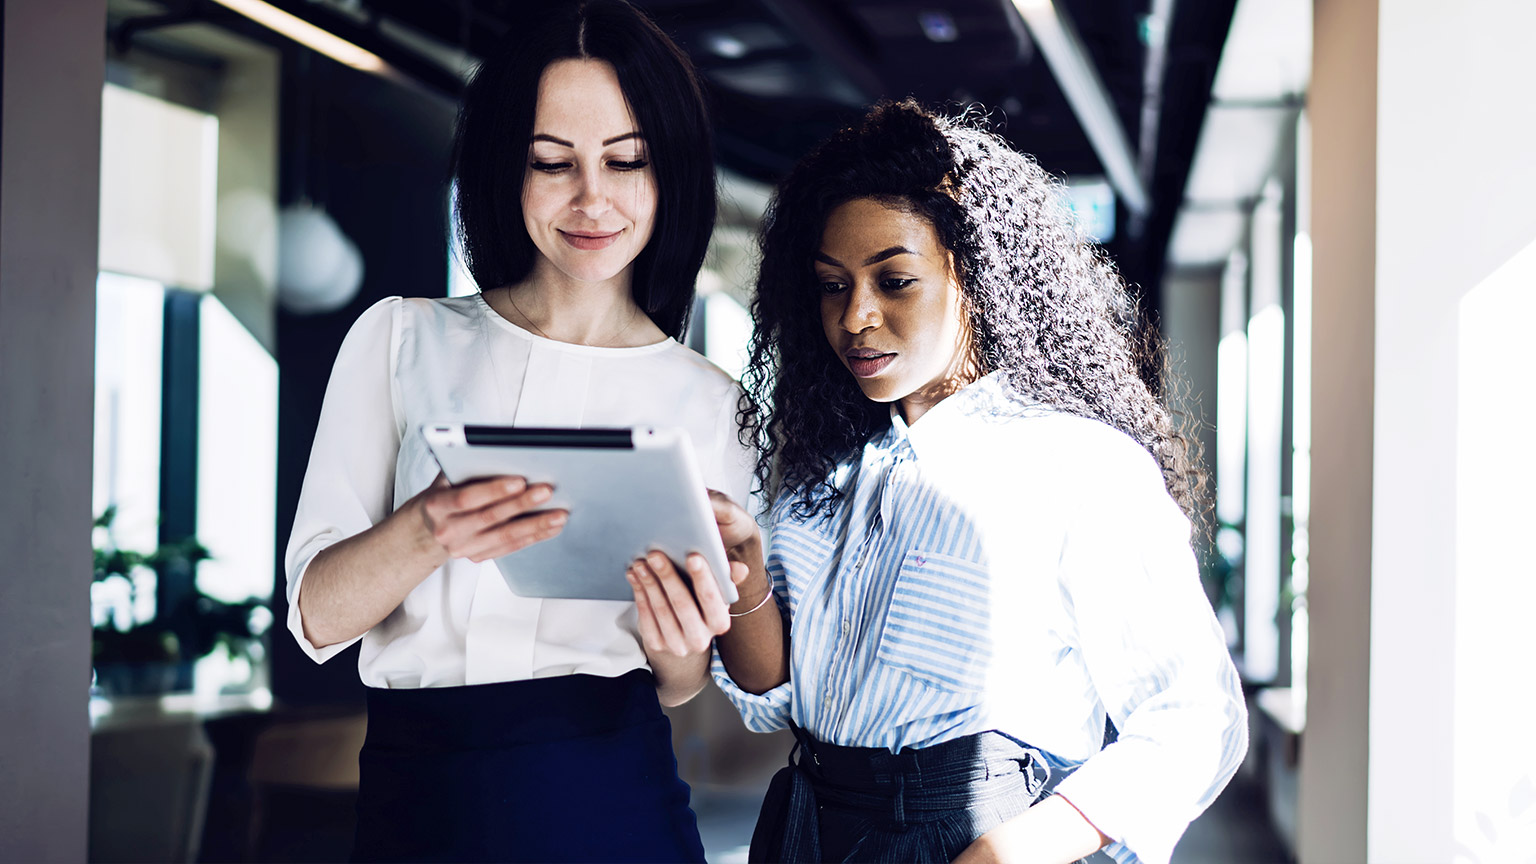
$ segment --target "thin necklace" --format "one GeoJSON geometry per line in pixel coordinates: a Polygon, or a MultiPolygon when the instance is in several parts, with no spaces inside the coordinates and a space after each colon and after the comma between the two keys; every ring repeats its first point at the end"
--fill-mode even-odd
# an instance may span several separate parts
{"type": "MultiPolygon", "coordinates": [[[[521,317],[542,337],[551,341],[561,341],[553,339],[539,327],[527,313],[522,310],[515,300],[513,287],[509,285],[506,289],[509,301],[521,317]]],[[[632,314],[627,323],[618,331],[610,336],[605,342],[610,344],[626,333],[633,324],[638,316],[632,314]]],[[[577,343],[591,347],[610,347],[605,344],[577,343]]]]}

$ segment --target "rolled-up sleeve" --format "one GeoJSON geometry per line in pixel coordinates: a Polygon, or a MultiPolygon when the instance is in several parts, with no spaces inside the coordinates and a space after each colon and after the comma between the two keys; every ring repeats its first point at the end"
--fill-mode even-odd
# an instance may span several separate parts
{"type": "Polygon", "coordinates": [[[716,647],[713,654],[711,669],[715,682],[740,713],[747,728],[754,732],[771,732],[787,728],[792,705],[791,684],[787,682],[760,694],[752,694],[740,688],[730,676],[716,647]]]}
{"type": "Polygon", "coordinates": [[[308,657],[322,664],[362,637],[317,649],[305,636],[298,600],[307,568],[319,552],[382,521],[392,511],[394,476],[402,429],[393,382],[402,309],[401,299],[391,296],[366,310],[349,330],[333,365],[285,557],[288,628],[308,657]]]}
{"type": "Polygon", "coordinates": [[[1148,454],[1128,439],[1112,448],[1083,489],[1089,493],[1063,544],[1060,574],[1063,598],[1075,624],[1076,640],[1098,696],[1119,731],[1118,740],[1087,760],[1056,789],[1102,832],[1117,842],[1108,849],[1117,859],[1165,864],[1190,821],[1214,800],[1237,769],[1247,750],[1247,717],[1239,679],[1210,606],[1200,586],[1197,565],[1189,545],[1189,523],[1166,493],[1160,471],[1148,454]]]}

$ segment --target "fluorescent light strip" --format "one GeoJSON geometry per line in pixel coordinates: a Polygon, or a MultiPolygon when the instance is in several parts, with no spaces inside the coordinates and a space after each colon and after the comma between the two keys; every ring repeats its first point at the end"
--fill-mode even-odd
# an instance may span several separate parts
{"type": "Polygon", "coordinates": [[[1140,216],[1148,210],[1147,194],[1138,173],[1129,140],[1113,109],[1106,89],[1089,59],[1085,48],[1049,0],[1012,0],[1105,169],[1107,177],[1129,209],[1140,216]]]}
{"type": "Polygon", "coordinates": [[[392,70],[388,63],[376,55],[352,43],[342,39],[300,18],[260,0],[214,0],[218,3],[260,24],[343,64],[359,70],[376,74],[389,74],[392,70]]]}

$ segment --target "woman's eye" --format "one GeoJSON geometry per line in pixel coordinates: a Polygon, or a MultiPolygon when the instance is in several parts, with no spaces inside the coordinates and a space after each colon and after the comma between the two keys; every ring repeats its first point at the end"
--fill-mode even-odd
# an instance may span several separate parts
{"type": "Polygon", "coordinates": [[[819,283],[820,290],[825,295],[834,295],[846,290],[846,284],[832,280],[824,280],[819,283]]]}
{"type": "Polygon", "coordinates": [[[530,167],[535,170],[547,173],[558,173],[572,167],[572,163],[568,162],[550,162],[534,160],[530,163],[530,167]]]}
{"type": "Polygon", "coordinates": [[[881,288],[887,291],[898,291],[906,288],[912,285],[917,280],[913,278],[890,278],[881,281],[881,288]]]}
{"type": "Polygon", "coordinates": [[[627,161],[617,160],[610,160],[608,163],[609,167],[618,171],[635,171],[643,169],[649,165],[648,160],[642,159],[636,159],[627,161]]]}

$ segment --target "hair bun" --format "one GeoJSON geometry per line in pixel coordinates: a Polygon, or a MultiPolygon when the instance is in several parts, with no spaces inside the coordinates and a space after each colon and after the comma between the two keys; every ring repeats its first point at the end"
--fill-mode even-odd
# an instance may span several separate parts
{"type": "Polygon", "coordinates": [[[911,99],[881,102],[867,114],[859,129],[853,133],[866,161],[885,167],[899,175],[915,175],[924,186],[936,188],[944,184],[954,168],[954,158],[950,143],[939,126],[936,116],[911,99]]]}

